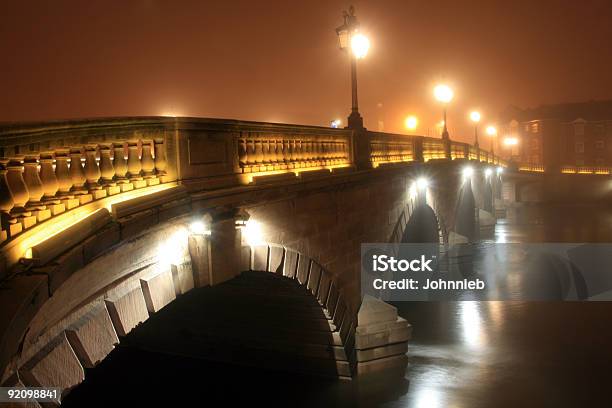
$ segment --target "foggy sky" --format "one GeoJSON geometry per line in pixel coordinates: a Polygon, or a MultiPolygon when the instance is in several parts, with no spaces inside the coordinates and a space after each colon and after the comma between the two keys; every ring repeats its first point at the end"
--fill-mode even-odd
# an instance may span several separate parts
{"type": "MultiPolygon", "coordinates": [[[[338,50],[335,28],[342,23],[342,11],[351,3],[333,0],[231,1],[106,0],[5,2],[0,2],[0,121],[13,121],[84,117],[170,114],[323,125],[338,117],[345,121],[350,109],[349,57],[338,50]]],[[[382,0],[353,2],[364,33],[371,39],[370,54],[358,64],[360,110],[368,128],[376,130],[382,120],[386,131],[405,132],[402,121],[410,113],[420,118],[418,133],[423,134],[441,118],[441,109],[432,97],[432,86],[440,80],[452,84],[456,97],[449,109],[449,128],[452,138],[471,141],[474,133],[468,121],[469,109],[480,108],[486,125],[508,104],[531,108],[540,104],[612,98],[612,2],[604,0],[566,1],[439,1],[382,0]]]]}

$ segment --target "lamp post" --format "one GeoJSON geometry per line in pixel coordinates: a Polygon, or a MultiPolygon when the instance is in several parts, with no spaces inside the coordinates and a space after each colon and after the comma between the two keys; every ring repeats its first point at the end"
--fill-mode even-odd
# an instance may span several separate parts
{"type": "Polygon", "coordinates": [[[442,139],[449,140],[449,135],[447,127],[447,107],[450,102],[453,98],[454,94],[451,88],[443,84],[439,84],[434,89],[434,95],[437,100],[443,104],[443,124],[442,139]]]}
{"type": "Polygon", "coordinates": [[[497,130],[495,126],[490,125],[490,126],[487,127],[486,130],[487,135],[491,138],[490,147],[491,154],[494,156],[494,145],[495,137],[497,134],[497,130]]]}
{"type": "Polygon", "coordinates": [[[470,118],[475,125],[475,140],[474,145],[477,149],[479,147],[478,136],[478,124],[481,118],[481,116],[479,112],[478,111],[474,111],[470,113],[470,118]]]}
{"type": "Polygon", "coordinates": [[[363,128],[363,119],[359,113],[358,108],[357,81],[357,59],[361,59],[366,56],[369,48],[369,40],[363,34],[359,33],[359,23],[354,13],[354,7],[350,6],[349,10],[343,13],[344,23],[336,29],[339,42],[339,46],[341,50],[350,50],[351,70],[352,100],[352,104],[351,113],[348,118],[348,128],[357,129],[363,128]]]}

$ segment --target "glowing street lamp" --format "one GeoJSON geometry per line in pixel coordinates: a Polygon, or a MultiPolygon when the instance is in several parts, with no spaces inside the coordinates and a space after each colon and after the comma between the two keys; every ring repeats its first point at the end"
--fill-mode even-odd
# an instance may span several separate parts
{"type": "Polygon", "coordinates": [[[351,43],[351,49],[356,59],[362,59],[366,57],[369,49],[370,45],[369,39],[361,33],[357,33],[352,36],[351,43]]]}
{"type": "Polygon", "coordinates": [[[472,111],[470,114],[470,119],[475,125],[475,139],[474,146],[478,148],[479,147],[478,136],[478,124],[481,118],[481,114],[477,111],[472,111]]]}
{"type": "Polygon", "coordinates": [[[447,107],[453,98],[454,94],[451,88],[444,84],[439,84],[434,89],[434,96],[438,101],[442,103],[444,107],[443,112],[444,119],[443,120],[444,125],[442,133],[442,139],[449,139],[449,136],[447,128],[447,107]]]}
{"type": "Polygon", "coordinates": [[[509,147],[518,145],[518,138],[514,137],[506,137],[503,142],[505,144],[503,145],[509,146],[509,147]]]}
{"type": "Polygon", "coordinates": [[[412,131],[416,130],[418,124],[418,120],[417,117],[413,116],[408,116],[405,120],[405,124],[406,128],[412,131]]]}
{"type": "Polygon", "coordinates": [[[348,128],[363,128],[363,120],[358,111],[357,78],[356,74],[357,59],[361,59],[366,56],[370,45],[369,39],[359,32],[359,23],[354,13],[354,7],[352,6],[343,14],[344,22],[342,26],[335,29],[338,36],[339,46],[341,50],[350,50],[351,70],[352,100],[352,107],[350,116],[348,118],[348,128]]]}
{"type": "Polygon", "coordinates": [[[335,119],[330,122],[330,127],[333,128],[340,128],[342,121],[339,119],[335,119]]]}
{"type": "Polygon", "coordinates": [[[490,126],[487,127],[486,130],[487,135],[491,138],[490,146],[491,154],[494,155],[494,139],[497,134],[497,130],[495,126],[490,125],[490,126]]]}

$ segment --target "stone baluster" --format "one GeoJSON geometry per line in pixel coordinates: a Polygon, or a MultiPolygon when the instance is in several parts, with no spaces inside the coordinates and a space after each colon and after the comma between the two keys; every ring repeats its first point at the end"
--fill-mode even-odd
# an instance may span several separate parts
{"type": "Polygon", "coordinates": [[[100,145],[99,151],[100,153],[100,162],[99,166],[100,170],[101,182],[104,186],[113,186],[117,184],[114,182],[115,170],[111,158],[111,147],[108,145],[100,145]]]}
{"type": "Polygon", "coordinates": [[[72,179],[70,173],[68,162],[69,160],[68,151],[64,150],[56,151],[55,156],[56,163],[55,172],[58,184],[58,195],[63,196],[67,198],[71,198],[72,179]]]}
{"type": "Polygon", "coordinates": [[[330,163],[330,141],[326,140],[322,142],[322,159],[325,165],[331,164],[330,163]]]}
{"type": "Polygon", "coordinates": [[[296,142],[294,138],[293,138],[289,140],[288,150],[287,154],[289,162],[292,164],[292,168],[295,163],[295,156],[296,158],[295,148],[296,142]]]}
{"type": "Polygon", "coordinates": [[[7,160],[0,160],[0,211],[3,213],[9,213],[14,205],[13,197],[8,184],[7,177],[7,170],[6,166],[8,162],[7,160]]]}
{"type": "Polygon", "coordinates": [[[238,157],[240,166],[242,167],[246,166],[247,162],[247,147],[246,140],[242,138],[238,140],[238,157]]]}
{"type": "Polygon", "coordinates": [[[39,164],[37,155],[26,155],[24,161],[24,170],[23,177],[29,193],[29,198],[25,208],[29,211],[43,210],[47,209],[41,201],[44,192],[42,182],[40,178],[38,168],[39,164]]]}
{"type": "Polygon", "coordinates": [[[88,193],[85,187],[86,178],[83,171],[82,160],[82,154],[80,148],[71,148],[70,151],[70,174],[72,181],[72,192],[77,195],[83,195],[88,193]]]}
{"type": "Polygon", "coordinates": [[[290,163],[290,140],[288,139],[284,139],[283,142],[283,162],[286,164],[290,163]]]}
{"type": "Polygon", "coordinates": [[[40,177],[43,188],[43,202],[50,204],[58,204],[59,202],[56,196],[59,188],[59,184],[53,166],[54,159],[53,158],[53,153],[49,152],[45,152],[40,154],[40,177]]]}
{"type": "Polygon", "coordinates": [[[138,153],[138,142],[134,141],[130,141],[128,144],[128,152],[127,167],[129,179],[132,181],[135,180],[142,180],[141,174],[141,162],[138,153]]]}
{"type": "Polygon", "coordinates": [[[166,153],[166,147],[163,139],[159,138],[154,140],[155,158],[155,167],[158,177],[166,175],[167,162],[166,153]]]}
{"type": "Polygon", "coordinates": [[[276,167],[277,166],[282,163],[283,163],[283,141],[281,140],[274,140],[274,156],[273,156],[276,167]]]}
{"type": "Polygon", "coordinates": [[[248,166],[252,166],[256,164],[255,149],[255,142],[253,139],[249,138],[247,140],[247,164],[248,166]]]}
{"type": "Polygon", "coordinates": [[[319,165],[320,163],[320,159],[321,141],[315,139],[311,141],[312,149],[312,156],[311,161],[312,161],[311,165],[319,165]]]}
{"type": "Polygon", "coordinates": [[[155,165],[153,160],[152,151],[153,145],[152,147],[153,142],[150,140],[143,140],[142,144],[141,167],[143,176],[147,179],[155,178],[155,172],[154,174],[155,165]]]}
{"type": "Polygon", "coordinates": [[[266,139],[262,141],[262,156],[263,162],[264,164],[268,164],[271,162],[270,157],[270,139],[266,139]]]}
{"type": "Polygon", "coordinates": [[[2,159],[0,162],[0,221],[1,229],[0,234],[1,238],[0,241],[3,241],[17,233],[21,230],[21,224],[19,224],[9,215],[14,205],[13,197],[7,181],[7,167],[8,160],[2,159]]]}
{"type": "Polygon", "coordinates": [[[258,139],[255,140],[255,161],[258,165],[262,164],[264,159],[263,154],[263,145],[262,140],[258,138],[258,139]]]}
{"type": "Polygon", "coordinates": [[[332,151],[333,149],[333,154],[334,162],[337,162],[341,160],[343,155],[342,152],[342,143],[338,141],[334,141],[333,144],[332,151]]]}
{"type": "Polygon", "coordinates": [[[272,140],[271,143],[271,153],[272,161],[274,164],[276,169],[277,166],[278,168],[279,163],[282,163],[282,140],[272,140]]]}
{"type": "Polygon", "coordinates": [[[304,159],[307,163],[306,167],[308,167],[312,158],[312,142],[309,140],[307,140],[302,143],[304,148],[304,159]]]}
{"type": "Polygon", "coordinates": [[[128,170],[128,166],[125,154],[124,143],[122,142],[113,143],[113,165],[115,173],[115,179],[118,183],[123,184],[129,183],[126,176],[128,170]]]}
{"type": "Polygon", "coordinates": [[[7,174],[6,176],[8,185],[12,195],[14,204],[10,214],[18,216],[26,213],[25,206],[29,198],[29,193],[23,177],[23,166],[20,158],[11,158],[7,166],[7,174]]]}
{"type": "Polygon", "coordinates": [[[89,145],[85,147],[85,159],[84,174],[86,179],[87,187],[90,191],[102,189],[98,182],[100,178],[101,174],[97,161],[96,156],[96,145],[89,145]]]}
{"type": "Polygon", "coordinates": [[[294,158],[295,156],[296,167],[300,167],[302,165],[300,164],[304,159],[303,144],[301,139],[297,139],[296,141],[295,139],[294,158]]]}

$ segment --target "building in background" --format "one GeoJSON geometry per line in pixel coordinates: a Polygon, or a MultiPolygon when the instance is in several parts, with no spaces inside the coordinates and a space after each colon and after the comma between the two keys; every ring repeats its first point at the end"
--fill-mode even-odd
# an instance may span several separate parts
{"type": "Polygon", "coordinates": [[[612,167],[612,100],[577,103],[546,105],[531,109],[524,109],[509,107],[500,116],[499,151],[502,156],[522,166],[538,169],[555,170],[565,166],[574,167],[612,167]]]}

